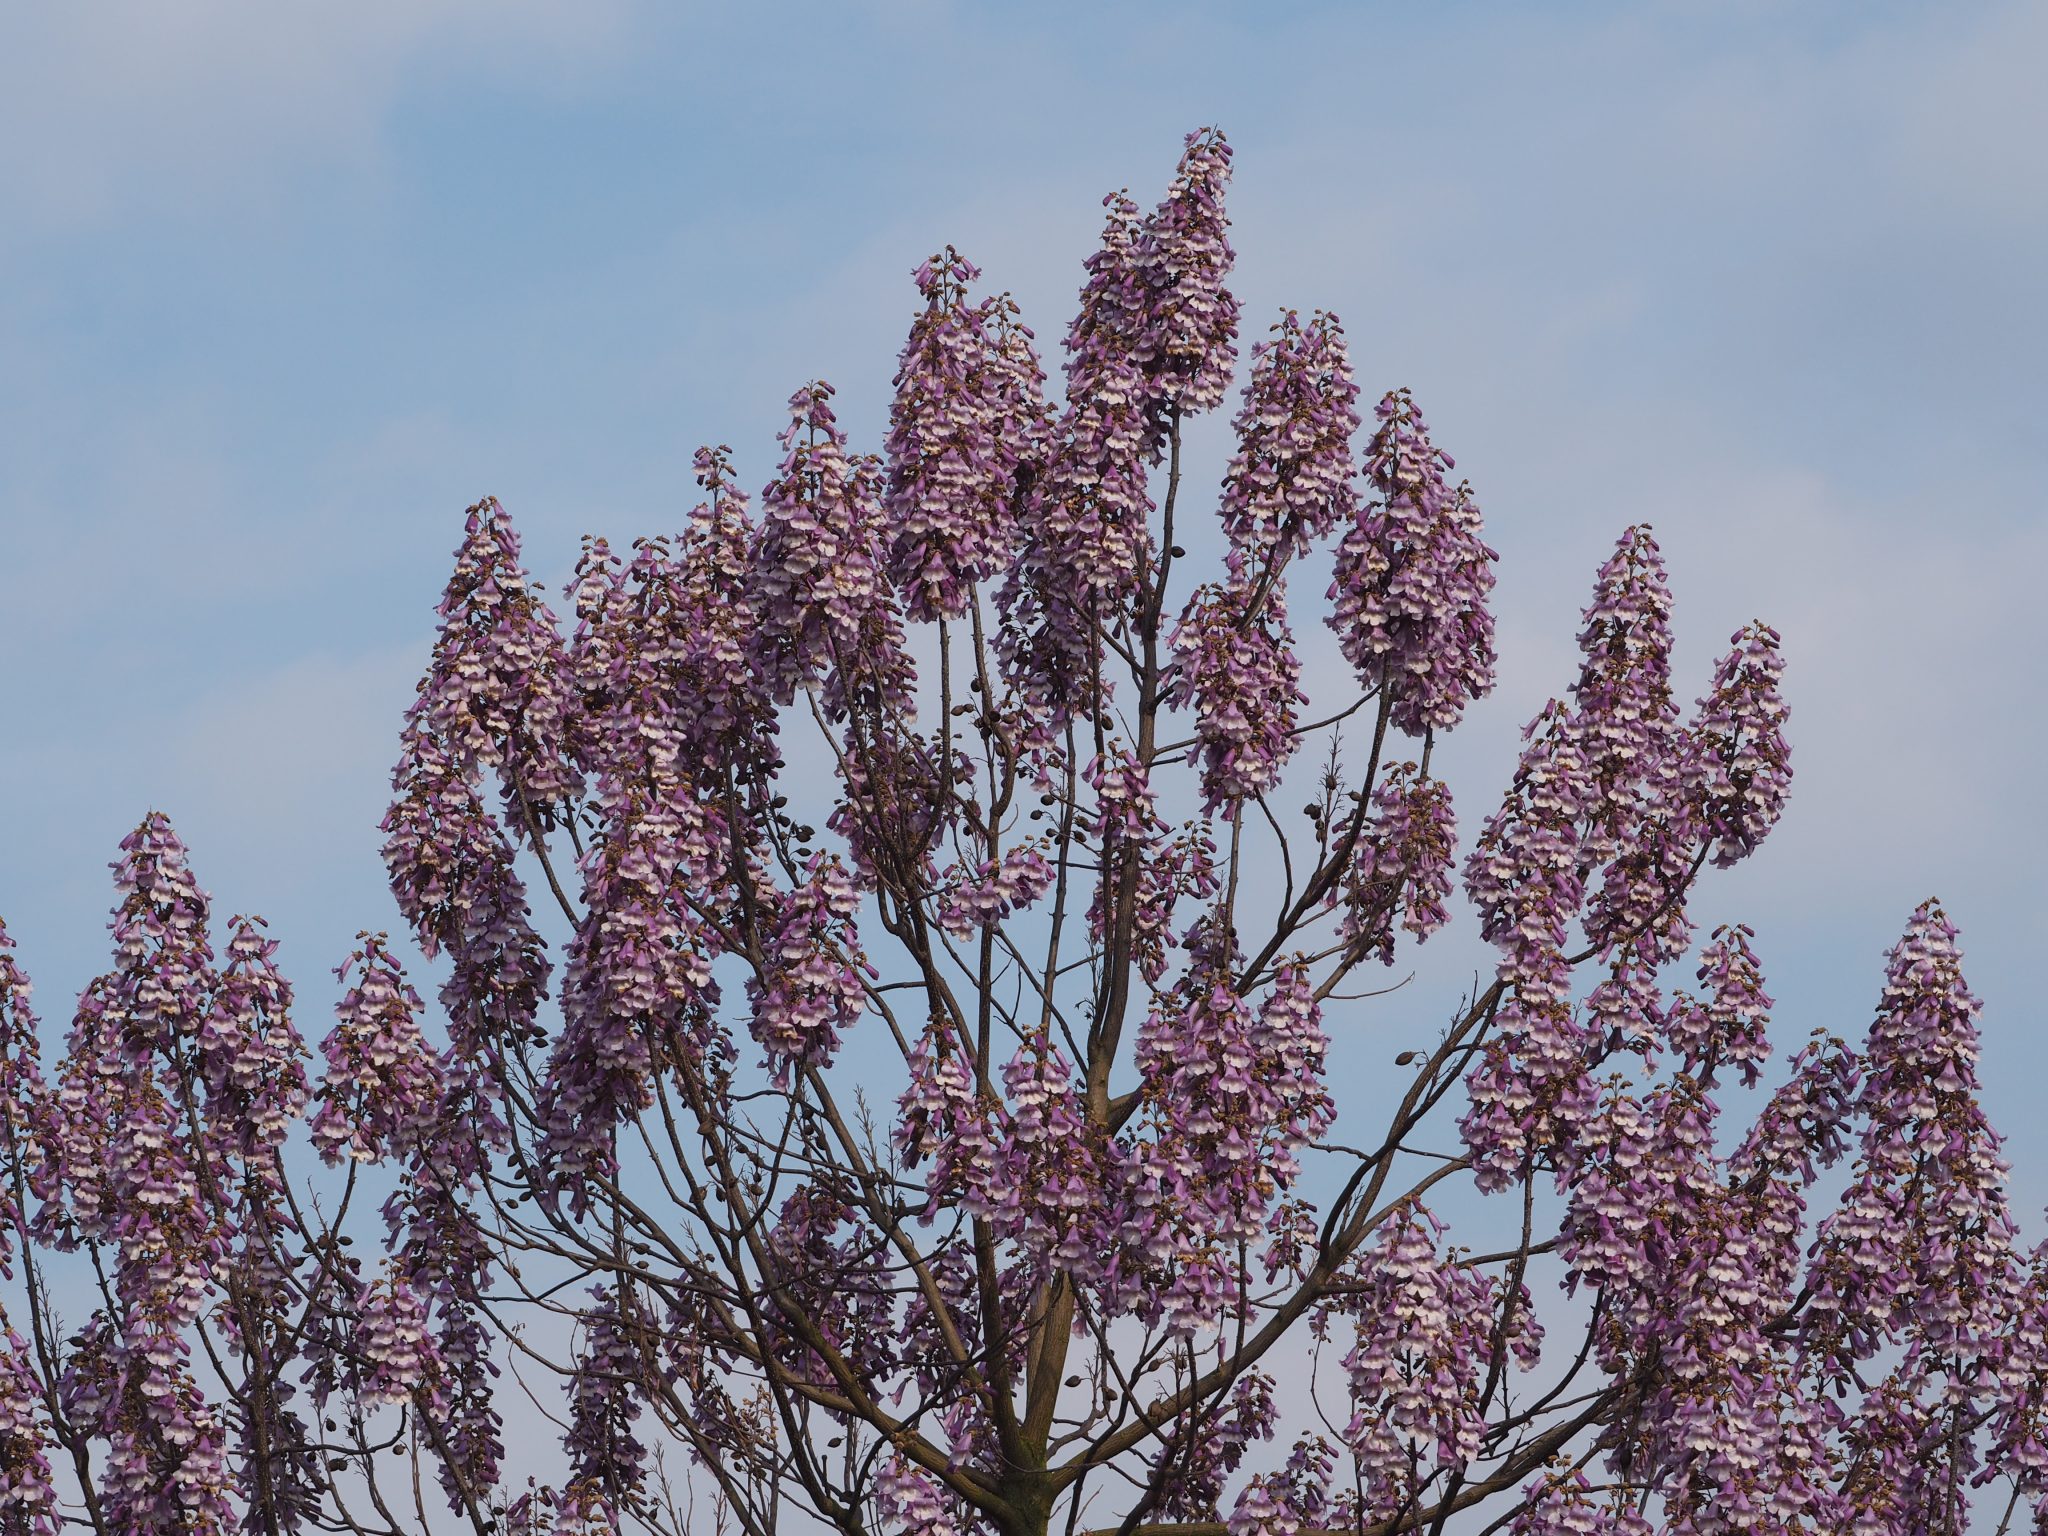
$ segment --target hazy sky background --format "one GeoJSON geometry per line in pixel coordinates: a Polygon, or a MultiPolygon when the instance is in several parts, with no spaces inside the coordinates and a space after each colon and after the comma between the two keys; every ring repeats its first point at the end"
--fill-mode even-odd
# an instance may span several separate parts
{"type": "Polygon", "coordinates": [[[768,478],[785,397],[812,375],[835,382],[858,446],[876,447],[919,258],[950,240],[1017,296],[1046,343],[1062,334],[1108,190],[1158,198],[1188,128],[1218,122],[1238,149],[1232,210],[1249,341],[1284,305],[1339,311],[1367,397],[1407,383],[1479,492],[1500,563],[1503,679],[1449,754],[1468,833],[1505,784],[1520,723],[1573,675],[1572,640],[1593,570],[1627,522],[1650,519],[1671,558],[1687,699],[1732,629],[1758,615],[1784,630],[1798,780],[1791,814],[1758,860],[1709,884],[1696,915],[1755,924],[1787,1041],[1819,1023],[1859,1037],[1878,991],[1882,954],[1924,895],[1946,899],[1986,1006],[1988,1102],[2010,1140],[2029,1223],[2048,1192],[2047,1045],[2029,973],[2048,937],[2041,789],[2048,392],[2048,8],[2040,4],[1340,5],[847,3],[734,7],[727,17],[616,0],[366,0],[344,7],[213,0],[0,4],[0,796],[0,905],[53,1022],[105,957],[106,861],[147,807],[171,813],[221,910],[267,913],[317,1038],[354,931],[398,926],[375,850],[388,770],[466,503],[497,493],[554,590],[587,530],[625,542],[679,525],[697,443],[730,442],[750,487],[768,478]]]}

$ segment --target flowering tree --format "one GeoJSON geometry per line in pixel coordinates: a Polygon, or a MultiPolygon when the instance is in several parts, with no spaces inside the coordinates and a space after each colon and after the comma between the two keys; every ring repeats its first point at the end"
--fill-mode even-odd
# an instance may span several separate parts
{"type": "Polygon", "coordinates": [[[0,1254],[14,1283],[0,1353],[0,1532],[299,1532],[695,1530],[1289,1536],[1315,1531],[1934,1533],[2048,1504],[2048,1252],[2019,1253],[1996,1138],[1975,1105],[1977,1037],[1952,925],[1932,902],[1911,915],[1862,1045],[1817,1034],[1774,1071],[1764,979],[1748,927],[1697,935],[1686,911],[1696,880],[1756,852],[1790,783],[1777,634],[1743,628],[1688,713],[1670,671],[1670,592],[1650,530],[1629,528],[1595,578],[1577,679],[1530,723],[1520,761],[1461,864],[1497,973],[1399,1063],[1383,1124],[1339,1104],[1325,1073],[1327,1032],[1402,1003],[1362,1001],[1362,977],[1444,926],[1460,868],[1450,789],[1432,771],[1433,745],[1493,683],[1492,564],[1476,503],[1405,390],[1362,414],[1337,318],[1286,313],[1248,356],[1220,498],[1221,564],[1185,592],[1184,425],[1225,405],[1238,359],[1221,135],[1201,132],[1153,212],[1115,195],[1066,345],[1064,403],[1049,402],[1032,333],[951,249],[925,263],[881,457],[850,452],[823,382],[794,394],[780,468],[753,506],[721,448],[697,455],[704,502],[676,534],[583,549],[565,636],[495,501],[471,508],[430,666],[406,718],[383,846],[399,911],[441,983],[433,1020],[383,934],[362,935],[318,1053],[308,1053],[260,921],[216,922],[172,827],[152,813],[121,846],[112,967],[85,990],[55,1073],[44,1073],[26,983],[0,930],[0,1254]],[[1312,705],[1290,627],[1290,577],[1319,560],[1348,687],[1312,705]],[[515,1382],[561,1427],[563,1474],[541,1484],[508,1459],[503,1413],[515,1382]],[[1500,1242],[1457,1244],[1438,1208],[1477,1187],[1500,1242]],[[1275,807],[1290,765],[1311,791],[1304,818],[1275,807]],[[1720,1124],[1730,1088],[1755,1112],[1720,1124]]]}

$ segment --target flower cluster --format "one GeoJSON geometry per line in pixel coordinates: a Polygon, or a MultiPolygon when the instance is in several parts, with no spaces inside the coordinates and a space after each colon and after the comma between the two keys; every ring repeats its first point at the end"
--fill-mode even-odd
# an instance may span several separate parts
{"type": "Polygon", "coordinates": [[[1272,1438],[1278,1410],[1271,1376],[1254,1370],[1238,1378],[1229,1391],[1205,1411],[1181,1416],[1161,1435],[1151,1478],[1158,1484],[1157,1512],[1166,1521],[1214,1521],[1226,1483],[1238,1470],[1254,1443],[1272,1438]]]}
{"type": "Polygon", "coordinates": [[[858,1020],[866,1004],[861,972],[867,968],[853,921],[859,896],[847,871],[838,861],[821,856],[813,861],[804,883],[788,895],[775,897],[773,914],[764,914],[761,924],[764,957],[760,973],[748,981],[753,1036],[767,1052],[777,1087],[788,1087],[789,1074],[829,1064],[844,1032],[858,1020]]]}
{"type": "Polygon", "coordinates": [[[1414,736],[1455,726],[1468,703],[1492,690],[1494,678],[1493,621],[1486,603],[1494,583],[1492,564],[1499,557],[1482,539],[1480,513],[1465,485],[1450,489],[1444,475],[1454,462],[1430,442],[1426,422],[1405,389],[1382,398],[1364,469],[1376,497],[1354,515],[1337,551],[1329,622],[1365,687],[1386,690],[1393,726],[1414,736]]]}
{"type": "Polygon", "coordinates": [[[883,1458],[875,1476],[874,1496],[880,1527],[907,1536],[960,1536],[963,1526],[957,1512],[939,1485],[931,1477],[892,1453],[883,1458]]]}
{"type": "Polygon", "coordinates": [[[1192,597],[1171,639],[1172,658],[1161,694],[1167,704],[1194,709],[1202,756],[1202,789],[1206,808],[1234,818],[1239,803],[1273,788],[1298,739],[1296,705],[1307,701],[1299,686],[1300,667],[1285,616],[1285,585],[1275,580],[1256,588],[1241,582],[1203,586],[1192,597]]]}
{"type": "Polygon", "coordinates": [[[1442,1468],[1462,1468],[1478,1454],[1484,1427],[1481,1384],[1510,1357],[1525,1370],[1534,1366],[1541,1335],[1526,1293],[1513,1295],[1505,1316],[1495,1282],[1439,1250],[1446,1225],[1412,1201],[1391,1212],[1355,1263],[1358,1279],[1340,1305],[1356,1322],[1354,1345],[1343,1359],[1353,1414],[1343,1434],[1364,1478],[1367,1518],[1389,1518],[1415,1494],[1425,1461],[1442,1468]]]}
{"type": "Polygon", "coordinates": [[[270,1162],[307,1103],[308,1088],[304,1070],[305,1046],[289,1016],[292,989],[275,964],[277,942],[266,936],[261,918],[235,918],[213,1004],[199,1030],[197,1073],[204,1090],[204,1117],[219,1157],[256,1165],[267,1176],[270,1162]]]}
{"type": "Polygon", "coordinates": [[[822,683],[825,707],[836,718],[851,710],[899,710],[908,704],[916,677],[904,648],[901,622],[883,562],[880,468],[871,458],[851,456],[829,403],[834,390],[821,380],[800,389],[790,399],[791,421],[782,438],[786,452],[778,476],[762,493],[762,521],[754,544],[749,585],[755,624],[753,665],[768,691],[780,704],[791,704],[796,693],[822,683]]]}
{"type": "Polygon", "coordinates": [[[480,1082],[492,1081],[477,1065],[532,1034],[549,969],[513,862],[515,841],[539,842],[549,828],[563,822],[584,781],[574,760],[578,714],[570,666],[555,620],[520,563],[518,538],[499,503],[490,499],[473,507],[441,607],[442,627],[403,733],[383,851],[392,889],[425,955],[449,954],[454,971],[442,990],[458,1062],[480,1082]],[[503,825],[484,804],[481,776],[485,767],[496,767],[503,792],[503,825]]]}
{"type": "Polygon", "coordinates": [[[1360,957],[1377,953],[1385,965],[1394,963],[1396,926],[1421,943],[1450,920],[1446,902],[1451,891],[1456,832],[1449,786],[1427,775],[1412,761],[1391,765],[1371,799],[1374,813],[1359,829],[1340,884],[1333,888],[1326,902],[1345,906],[1341,935],[1360,957]]]}
{"type": "Polygon", "coordinates": [[[957,1201],[978,1214],[988,1215],[996,1205],[990,1194],[996,1174],[996,1153],[1000,1131],[970,1067],[949,1035],[928,1030],[912,1048],[907,1063],[909,1083],[900,1098],[893,1142],[906,1167],[916,1168],[929,1158],[933,1161],[926,1178],[929,1200],[921,1216],[929,1222],[946,1202],[957,1201]]]}
{"type": "Polygon", "coordinates": [[[1962,978],[1955,928],[1931,901],[1920,906],[1891,955],[1883,996],[1869,1035],[1857,1112],[1866,1122],[1853,1178],[1836,1209],[1820,1224],[1808,1283],[1814,1295],[1802,1323],[1805,1345],[1828,1379],[1843,1379],[1887,1342],[1905,1341],[1932,1358],[1960,1361],[1986,1354],[2003,1328],[2012,1304],[2014,1226],[2007,1208],[2000,1142],[1976,1102],[1978,1042],[1974,1019],[1980,1005],[1962,978]]]}
{"type": "Polygon", "coordinates": [[[1580,677],[1573,688],[1574,724],[1589,799],[1581,856],[1589,862],[1612,859],[1625,848],[1637,829],[1657,808],[1657,798],[1673,771],[1678,718],[1670,687],[1671,599],[1660,549],[1646,524],[1626,529],[1613,554],[1599,569],[1579,640],[1583,659],[1580,677]]]}
{"type": "Polygon", "coordinates": [[[9,1327],[0,1338],[0,1531],[9,1536],[55,1536],[61,1525],[51,1466],[43,1448],[50,1443],[43,1387],[31,1363],[28,1344],[9,1327]]]}
{"type": "Polygon", "coordinates": [[[1016,497],[1033,474],[1047,426],[1042,371],[1013,302],[1004,297],[970,304],[967,294],[979,271],[949,247],[914,274],[926,306],[914,324],[898,369],[886,451],[887,481],[882,505],[890,532],[886,566],[912,620],[956,619],[967,613],[971,589],[1006,569],[1011,559],[1011,513],[1016,497]]]}
{"type": "Polygon", "coordinates": [[[1320,1435],[1307,1435],[1298,1440],[1281,1471],[1257,1474],[1245,1484],[1227,1522],[1228,1536],[1295,1536],[1303,1525],[1342,1526],[1333,1516],[1337,1500],[1331,1496],[1336,1456],[1334,1448],[1320,1435]]]}
{"type": "Polygon", "coordinates": [[[1020,556],[996,595],[1004,621],[997,642],[1014,686],[1037,704],[1055,712],[1085,714],[1108,697],[1101,671],[1099,634],[1118,628],[1155,556],[1149,524],[1154,508],[1148,487],[1146,465],[1149,425],[1142,374],[1124,351],[1105,349],[1100,354],[1078,353],[1069,379],[1069,404],[1053,436],[1043,472],[1024,508],[1020,556]],[[1089,362],[1086,376],[1075,377],[1083,357],[1089,362]]]}
{"type": "Polygon", "coordinates": [[[328,1067],[316,1093],[310,1129],[314,1144],[328,1161],[376,1162],[395,1153],[403,1154],[442,1108],[442,1072],[417,1023],[420,1001],[389,952],[385,935],[358,934],[361,947],[336,971],[346,990],[336,1011],[338,1022],[320,1047],[328,1067]]]}
{"type": "Polygon", "coordinates": [[[1591,1113],[1594,1095],[1586,1070],[1586,1030],[1573,1014],[1564,943],[1584,896],[1578,825],[1590,792],[1568,712],[1554,700],[1530,726],[1526,745],[1503,807],[1489,819],[1465,868],[1466,891],[1480,912],[1482,935],[1502,949],[1501,979],[1512,986],[1495,1035],[1472,1074],[1470,1110],[1462,1127],[1483,1187],[1502,1188],[1532,1155],[1571,1138],[1571,1128],[1591,1113]]]}
{"type": "Polygon", "coordinates": [[[570,759],[570,733],[574,704],[557,623],[521,565],[518,535],[495,497],[468,509],[465,535],[440,610],[442,625],[435,649],[435,666],[421,692],[414,718],[464,763],[495,766],[502,781],[508,822],[518,837],[528,836],[530,818],[550,825],[581,790],[581,779],[570,759]]]}
{"type": "Polygon", "coordinates": [[[591,1172],[607,1172],[615,1165],[610,1143],[617,1124],[652,1101],[649,1077],[656,1054],[677,1051],[696,1058],[729,1054],[731,1045],[714,1023],[720,992],[711,968],[721,948],[716,933],[695,914],[689,902],[716,864],[720,822],[687,793],[661,798],[636,792],[613,810],[601,838],[585,860],[585,914],[570,945],[563,994],[564,1024],[549,1057],[537,1107],[549,1166],[555,1177],[575,1188],[591,1172]]]}
{"type": "Polygon", "coordinates": [[[873,1383],[898,1362],[891,1327],[893,1300],[882,1265],[879,1239],[850,1220],[854,1212],[835,1195],[808,1183],[799,1185],[783,1202],[764,1241],[761,1261],[764,1286],[774,1319],[763,1341],[772,1352],[807,1379],[821,1384],[837,1379],[836,1366],[873,1383]]]}
{"type": "Polygon", "coordinates": [[[1230,177],[1231,148],[1219,130],[1207,128],[1191,133],[1167,195],[1148,220],[1132,254],[1130,274],[1135,302],[1125,301],[1140,321],[1131,350],[1148,377],[1149,391],[1161,411],[1178,415],[1210,410],[1222,403],[1234,362],[1239,303],[1224,285],[1234,262],[1222,199],[1230,177]]]}
{"type": "Polygon", "coordinates": [[[355,1307],[356,1332],[352,1352],[360,1364],[356,1395],[367,1404],[400,1404],[420,1400],[430,1412],[436,1408],[434,1387],[439,1373],[437,1352],[428,1330],[427,1309],[423,1300],[403,1278],[391,1276],[366,1291],[355,1307]]]}
{"type": "Polygon", "coordinates": [[[1009,1116],[992,1151],[986,1184],[967,1205],[969,1210],[986,1213],[998,1232],[1011,1237],[1037,1262],[1087,1279],[1103,1276],[1115,1256],[1107,1250],[1109,1193],[1115,1186],[1115,1152],[1089,1122],[1067,1053],[1043,1034],[1026,1039],[1001,1070],[1009,1116]]]}
{"type": "Polygon", "coordinates": [[[1511,1536],[1651,1536],[1655,1528],[1620,1490],[1603,1497],[1595,1492],[1582,1470],[1548,1474],[1531,1483],[1524,1491],[1525,1504],[1508,1527],[1511,1536]]]}
{"type": "Polygon", "coordinates": [[[1789,713],[1779,690],[1783,666],[1778,631],[1759,622],[1735,633],[1731,650],[1717,666],[1710,693],[1702,700],[1693,733],[1696,746],[1692,767],[1705,830],[1714,840],[1714,863],[1727,868],[1754,851],[1780,817],[1791,785],[1790,750],[1783,732],[1789,713]]]}
{"type": "Polygon", "coordinates": [[[215,1272],[229,1252],[233,1213],[209,1197],[206,1140],[189,1135],[198,1086],[186,1067],[211,1013],[219,984],[207,931],[209,903],[192,876],[183,844],[165,817],[152,812],[125,840],[113,873],[121,900],[113,920],[115,967],[90,984],[81,999],[55,1090],[59,1178],[42,1222],[58,1243],[111,1250],[116,1321],[100,1310],[70,1354],[59,1389],[67,1414],[110,1443],[100,1498],[108,1519],[125,1528],[148,1529],[174,1521],[194,1530],[222,1531],[231,1518],[225,1425],[192,1373],[190,1334],[212,1292],[215,1272]]]}
{"type": "Polygon", "coordinates": [[[1088,916],[1090,938],[1100,941],[1125,903],[1129,902],[1132,957],[1145,981],[1155,984],[1166,972],[1168,950],[1179,938],[1173,927],[1176,912],[1183,899],[1204,900],[1218,889],[1213,843],[1206,827],[1197,822],[1174,835],[1158,813],[1149,775],[1133,754],[1112,744],[1110,750],[1089,761],[1082,775],[1095,794],[1095,806],[1081,825],[1098,842],[1100,874],[1088,916]]]}
{"type": "Polygon", "coordinates": [[[0,921],[0,1153],[6,1160],[0,1178],[0,1277],[11,1277],[16,1230],[26,1214],[15,1194],[17,1182],[48,1199],[54,1192],[49,1152],[57,1145],[60,1130],[42,1069],[37,1019],[31,1005],[32,984],[15,960],[15,940],[0,921]]]}
{"type": "Polygon", "coordinates": [[[1180,1334],[1207,1327],[1242,1294],[1237,1252],[1257,1239],[1275,1195],[1288,1189],[1299,1175],[1298,1152],[1325,1132],[1336,1111],[1322,1079],[1326,1041],[1308,972],[1297,962],[1282,965],[1266,998],[1255,1008],[1237,993],[1218,956],[1209,956],[1182,991],[1148,1016],[1139,1034],[1136,1057],[1153,1134],[1132,1147],[1128,1171],[1134,1193],[1128,1239],[1164,1277],[1148,1285],[1143,1307],[1180,1334]]]}
{"type": "Polygon", "coordinates": [[[1192,135],[1167,197],[1148,218],[1121,192],[1104,199],[1109,211],[1099,249],[1088,260],[1079,313],[1068,334],[1065,409],[1047,441],[1043,469],[1022,509],[1020,558],[996,596],[1004,621],[997,642],[1009,679],[1020,693],[1058,718],[1092,715],[1106,706],[1110,691],[1101,666],[1102,636],[1122,629],[1156,560],[1147,466],[1158,458],[1181,416],[1220,405],[1235,358],[1237,302],[1224,285],[1233,259],[1222,205],[1231,152],[1220,133],[1204,130],[1192,135]]]}
{"type": "Polygon", "coordinates": [[[998,861],[980,860],[970,876],[963,868],[947,885],[939,903],[938,918],[941,928],[954,938],[967,938],[980,928],[992,928],[1008,916],[1035,903],[1052,885],[1056,871],[1041,849],[1030,844],[1022,844],[1005,852],[998,861]]]}
{"type": "Polygon", "coordinates": [[[1755,1087],[1771,1048],[1766,1032],[1772,1000],[1764,990],[1762,970],[1750,944],[1755,932],[1744,924],[1717,928],[1702,953],[1696,977],[1709,988],[1706,998],[1682,1002],[1666,1015],[1666,1038],[1690,1075],[1705,1088],[1712,1088],[1721,1069],[1729,1066],[1739,1073],[1745,1087],[1755,1087]]]}
{"type": "Polygon", "coordinates": [[[1256,574],[1262,566],[1276,570],[1289,559],[1307,553],[1311,542],[1355,521],[1358,509],[1351,441],[1359,426],[1358,398],[1338,317],[1318,312],[1307,325],[1290,309],[1273,328],[1274,337],[1253,347],[1251,375],[1234,426],[1238,445],[1224,477],[1219,510],[1232,553],[1247,574],[1256,574]]]}
{"type": "Polygon", "coordinates": [[[582,1314],[583,1339],[570,1389],[570,1422],[563,1441],[572,1461],[572,1481],[602,1488],[618,1503],[637,1497],[646,1479],[648,1453],[635,1428],[643,1408],[637,1383],[646,1378],[645,1356],[653,1334],[645,1311],[630,1287],[600,1287],[593,1289],[593,1304],[582,1314]]]}
{"type": "Polygon", "coordinates": [[[578,623],[569,658],[580,698],[579,756],[604,802],[616,805],[638,787],[666,796],[732,770],[773,772],[774,715],[763,684],[754,672],[751,564],[756,537],[745,494],[733,482],[728,449],[698,448],[693,461],[698,483],[706,493],[674,551],[666,539],[636,540],[631,561],[621,563],[602,540],[588,541],[574,581],[578,623]]]}

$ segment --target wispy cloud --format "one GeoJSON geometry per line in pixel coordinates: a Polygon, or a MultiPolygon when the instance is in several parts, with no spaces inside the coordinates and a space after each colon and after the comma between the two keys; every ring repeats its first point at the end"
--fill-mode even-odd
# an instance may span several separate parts
{"type": "Polygon", "coordinates": [[[594,0],[565,7],[542,0],[370,0],[344,6],[267,5],[258,0],[189,0],[170,6],[146,0],[113,0],[88,6],[11,6],[0,12],[0,189],[17,220],[63,224],[104,219],[132,202],[160,212],[183,204],[200,213],[218,197],[259,195],[273,176],[356,170],[385,149],[384,123],[402,89],[439,73],[458,86],[505,75],[534,92],[559,88],[616,50],[626,31],[629,0],[594,0]]]}

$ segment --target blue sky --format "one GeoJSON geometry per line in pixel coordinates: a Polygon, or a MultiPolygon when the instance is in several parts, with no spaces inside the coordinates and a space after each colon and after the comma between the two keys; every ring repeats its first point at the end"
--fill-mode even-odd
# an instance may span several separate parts
{"type": "MultiPolygon", "coordinates": [[[[1923,895],[1945,897],[1986,1005],[1988,1096],[2034,1208],[2048,1197],[2048,1136],[2032,1087],[2048,1063],[2028,973],[2048,934],[2040,572],[2047,549],[2048,9],[2038,4],[1342,5],[846,3],[704,10],[612,0],[371,0],[347,7],[127,0],[61,8],[0,0],[0,797],[0,905],[53,1017],[104,959],[105,862],[145,808],[171,813],[222,908],[269,914],[317,1035],[350,934],[396,924],[374,851],[387,771],[465,504],[494,492],[516,516],[538,572],[557,586],[586,530],[623,542],[682,517],[697,443],[729,442],[750,485],[768,478],[782,401],[806,377],[832,379],[858,442],[876,447],[919,259],[954,241],[1052,342],[1062,333],[1106,191],[1156,199],[1187,129],[1219,122],[1237,145],[1237,285],[1254,333],[1284,304],[1341,313],[1367,394],[1408,383],[1478,489],[1501,561],[1502,684],[1449,753],[1468,830],[1506,782],[1517,726],[1572,675],[1572,637],[1593,569],[1627,522],[1653,521],[1671,559],[1688,697],[1730,631],[1759,615],[1785,631],[1799,780],[1788,821],[1757,861],[1709,886],[1699,916],[1752,921],[1780,1000],[1781,1039],[1864,1028],[1890,942],[1923,895]]],[[[1197,444],[1210,484],[1224,446],[1197,444]]]]}

